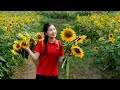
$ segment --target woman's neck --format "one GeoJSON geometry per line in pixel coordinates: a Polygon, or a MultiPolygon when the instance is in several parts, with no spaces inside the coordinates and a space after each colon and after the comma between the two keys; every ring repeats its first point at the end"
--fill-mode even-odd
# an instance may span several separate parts
{"type": "Polygon", "coordinates": [[[49,42],[53,43],[55,39],[56,38],[48,38],[49,42]]]}

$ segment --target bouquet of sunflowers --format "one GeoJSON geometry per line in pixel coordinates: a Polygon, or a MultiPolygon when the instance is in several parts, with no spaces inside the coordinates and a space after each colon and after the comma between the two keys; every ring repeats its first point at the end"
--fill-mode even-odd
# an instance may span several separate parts
{"type": "Polygon", "coordinates": [[[25,49],[26,47],[30,47],[31,50],[34,50],[34,48],[39,40],[43,40],[43,35],[39,32],[35,33],[30,33],[32,34],[24,33],[19,33],[17,37],[17,40],[15,40],[13,46],[13,50],[11,50],[12,54],[15,55],[22,55],[22,57],[27,59],[29,54],[28,53],[25,49]]]}
{"type": "Polygon", "coordinates": [[[62,65],[62,68],[66,70],[66,75],[68,80],[69,78],[69,66],[70,62],[69,61],[71,56],[74,55],[76,56],[74,57],[83,58],[84,54],[84,52],[81,47],[80,48],[78,44],[81,43],[82,43],[86,40],[87,36],[85,35],[83,35],[77,36],[75,31],[70,27],[72,26],[69,26],[67,27],[64,29],[63,28],[63,32],[62,30],[60,35],[62,39],[64,45],[65,51],[65,59],[62,65]]]}

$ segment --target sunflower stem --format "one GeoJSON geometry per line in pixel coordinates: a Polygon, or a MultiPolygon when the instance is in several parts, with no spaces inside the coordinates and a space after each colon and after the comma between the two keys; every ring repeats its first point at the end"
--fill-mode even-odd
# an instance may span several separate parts
{"type": "Polygon", "coordinates": [[[70,68],[69,63],[70,65],[69,58],[68,56],[67,58],[67,62],[66,71],[66,75],[67,79],[71,78],[69,77],[70,73],[70,68]]]}

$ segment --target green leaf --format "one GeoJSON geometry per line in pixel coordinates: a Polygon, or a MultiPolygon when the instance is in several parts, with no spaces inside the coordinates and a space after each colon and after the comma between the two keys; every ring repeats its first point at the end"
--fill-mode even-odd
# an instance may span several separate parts
{"type": "Polygon", "coordinates": [[[62,67],[61,68],[66,70],[67,61],[66,57],[63,63],[62,62],[62,67]]]}
{"type": "Polygon", "coordinates": [[[6,62],[6,60],[1,56],[0,55],[0,60],[6,62]]]}
{"type": "Polygon", "coordinates": [[[2,69],[7,72],[9,71],[4,67],[2,65],[2,69]]]}

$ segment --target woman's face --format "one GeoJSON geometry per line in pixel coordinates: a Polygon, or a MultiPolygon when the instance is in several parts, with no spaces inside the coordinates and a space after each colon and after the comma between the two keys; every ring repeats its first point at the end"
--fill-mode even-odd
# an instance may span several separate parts
{"type": "Polygon", "coordinates": [[[50,38],[55,38],[57,33],[56,28],[55,29],[54,25],[50,25],[47,31],[46,35],[50,38]]]}

